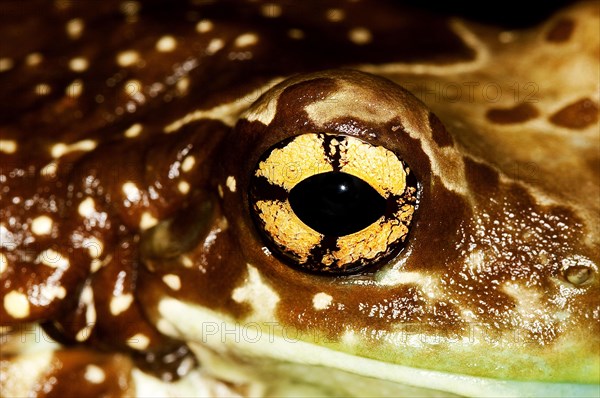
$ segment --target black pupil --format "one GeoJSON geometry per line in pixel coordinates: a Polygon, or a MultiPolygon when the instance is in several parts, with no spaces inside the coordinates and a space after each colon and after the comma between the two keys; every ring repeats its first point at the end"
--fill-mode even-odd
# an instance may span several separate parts
{"type": "Polygon", "coordinates": [[[364,229],[385,214],[386,206],[386,200],[372,187],[360,178],[341,172],[328,172],[310,176],[299,183],[290,191],[289,201],[294,212],[304,223],[316,231],[325,235],[334,236],[344,236],[364,229]]]}

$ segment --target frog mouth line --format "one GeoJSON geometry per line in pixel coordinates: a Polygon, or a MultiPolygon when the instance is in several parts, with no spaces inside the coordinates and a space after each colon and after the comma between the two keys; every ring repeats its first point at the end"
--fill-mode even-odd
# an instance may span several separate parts
{"type": "MultiPolygon", "coordinates": [[[[215,361],[227,363],[228,372],[246,377],[248,382],[266,382],[274,377],[286,379],[286,374],[276,374],[278,368],[293,370],[297,373],[289,379],[301,382],[303,372],[318,374],[318,378],[312,375],[305,378],[318,383],[315,379],[331,377],[329,369],[336,369],[340,372],[337,377],[348,380],[349,392],[342,387],[331,395],[356,393],[352,386],[352,380],[363,378],[370,379],[369,390],[363,392],[377,395],[377,382],[372,380],[380,380],[383,390],[391,388],[392,393],[399,394],[407,388],[421,396],[447,396],[451,394],[458,396],[485,397],[536,397],[559,396],[583,397],[593,395],[598,386],[566,383],[550,383],[502,380],[442,372],[391,364],[338,351],[277,333],[276,325],[271,322],[252,322],[245,324],[237,323],[205,308],[165,297],[159,304],[159,311],[165,322],[164,327],[181,337],[186,336],[191,347],[203,361],[210,363],[215,361]],[[254,361],[249,358],[260,358],[254,361]]],[[[332,388],[327,381],[323,380],[322,389],[332,388]]],[[[215,376],[226,380],[227,376],[217,372],[215,376]]]]}

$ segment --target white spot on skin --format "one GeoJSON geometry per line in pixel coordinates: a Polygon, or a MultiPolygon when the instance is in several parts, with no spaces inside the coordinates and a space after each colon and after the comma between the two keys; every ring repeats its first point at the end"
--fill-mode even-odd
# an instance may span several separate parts
{"type": "Polygon", "coordinates": [[[90,270],[92,274],[97,272],[104,264],[104,262],[98,259],[93,259],[90,264],[90,270]]]}
{"type": "Polygon", "coordinates": [[[48,164],[42,168],[40,172],[41,176],[48,178],[51,178],[55,177],[57,172],[58,166],[57,162],[52,161],[48,164]]]}
{"type": "Polygon", "coordinates": [[[345,17],[345,13],[342,9],[334,8],[333,9],[329,9],[326,13],[326,17],[329,21],[333,22],[337,22],[342,21],[345,17]]]}
{"type": "Polygon", "coordinates": [[[364,45],[370,43],[372,40],[372,36],[371,32],[367,29],[362,27],[352,29],[349,33],[349,39],[354,43],[358,45],[364,45]]]}
{"type": "Polygon", "coordinates": [[[81,303],[83,303],[86,307],[85,318],[86,326],[77,332],[76,339],[77,341],[82,342],[88,339],[91,334],[93,327],[96,322],[97,316],[94,303],[94,296],[93,291],[89,283],[83,288],[80,298],[81,303]]]}
{"type": "Polygon", "coordinates": [[[177,46],[177,43],[176,39],[172,36],[163,36],[157,41],[156,46],[157,51],[162,52],[170,52],[174,51],[177,46]]]}
{"type": "Polygon", "coordinates": [[[185,95],[187,92],[189,85],[190,81],[189,78],[185,77],[177,81],[176,87],[178,91],[179,91],[181,95],[185,95]]]}
{"type": "Polygon", "coordinates": [[[66,290],[63,286],[51,285],[45,285],[40,286],[40,295],[43,299],[43,302],[49,304],[57,298],[62,299],[66,296],[66,290]]]}
{"type": "Polygon", "coordinates": [[[141,7],[139,2],[130,0],[129,0],[120,4],[119,8],[121,12],[130,18],[135,17],[138,13],[141,7]]]}
{"type": "Polygon", "coordinates": [[[17,142],[13,140],[4,140],[0,139],[0,152],[6,153],[8,154],[12,154],[16,152],[18,147],[17,142]]]}
{"type": "Polygon", "coordinates": [[[47,84],[43,83],[35,86],[34,90],[37,95],[46,95],[50,94],[52,90],[50,86],[47,84]]]}
{"type": "Polygon", "coordinates": [[[78,207],[78,212],[81,216],[85,218],[89,218],[93,216],[93,215],[96,211],[95,206],[95,202],[92,197],[88,197],[80,203],[78,207]]]}
{"type": "Polygon", "coordinates": [[[81,94],[83,91],[83,84],[82,80],[78,79],[72,82],[65,90],[65,94],[69,97],[74,98],[78,98],[81,94]]]}
{"type": "Polygon", "coordinates": [[[282,15],[282,9],[280,5],[272,3],[268,3],[261,6],[261,12],[264,17],[271,18],[276,18],[282,15]]]}
{"type": "Polygon", "coordinates": [[[14,290],[5,295],[3,303],[4,307],[7,314],[16,319],[20,319],[25,318],[30,315],[30,308],[28,299],[26,295],[14,290]]]}
{"type": "Polygon", "coordinates": [[[180,181],[178,185],[178,189],[182,194],[186,194],[189,192],[190,188],[190,186],[188,182],[184,181],[180,181]]]}
{"type": "Polygon", "coordinates": [[[106,375],[105,377],[105,372],[99,367],[91,364],[86,366],[84,377],[87,381],[93,384],[99,384],[105,381],[106,375]]]}
{"type": "Polygon", "coordinates": [[[117,56],[116,60],[118,65],[122,67],[127,67],[135,64],[140,60],[139,53],[136,51],[132,50],[128,50],[126,51],[120,52],[117,56]]]}
{"type": "Polygon", "coordinates": [[[83,31],[84,27],[84,23],[81,19],[77,18],[69,21],[66,25],[66,31],[68,35],[71,39],[76,39],[80,37],[83,31]]]}
{"type": "Polygon", "coordinates": [[[142,130],[142,126],[140,123],[136,123],[129,127],[124,133],[125,137],[130,138],[138,137],[142,130]]]}
{"type": "Polygon", "coordinates": [[[31,224],[31,229],[34,234],[39,235],[47,235],[51,233],[53,224],[53,220],[49,216],[43,215],[34,219],[31,224]]]}
{"type": "Polygon", "coordinates": [[[141,200],[141,193],[137,186],[133,182],[129,181],[124,183],[122,187],[122,191],[127,199],[128,200],[133,203],[137,202],[141,200]]]}
{"type": "Polygon", "coordinates": [[[83,240],[82,247],[86,248],[89,254],[92,259],[97,259],[102,255],[104,248],[103,242],[93,236],[83,240]]]}
{"type": "Polygon", "coordinates": [[[0,223],[0,247],[8,248],[10,250],[14,250],[15,244],[14,240],[14,236],[3,223],[0,223]]]}
{"type": "Polygon", "coordinates": [[[61,254],[57,252],[52,249],[48,249],[44,251],[37,257],[36,262],[41,263],[50,267],[54,268],[67,269],[70,265],[69,260],[61,254]]]}
{"type": "Polygon", "coordinates": [[[323,292],[322,292],[315,294],[313,298],[313,306],[315,310],[323,310],[329,308],[333,300],[332,296],[323,292]]]}
{"type": "Polygon", "coordinates": [[[432,276],[416,272],[409,272],[399,271],[396,269],[391,269],[380,275],[381,279],[377,282],[384,286],[394,286],[410,284],[416,284],[420,286],[424,294],[425,294],[430,298],[434,298],[443,292],[436,281],[432,276]]]}
{"type": "Polygon", "coordinates": [[[225,43],[222,39],[216,38],[210,41],[206,49],[206,53],[209,55],[213,55],[224,47],[225,43]]]}
{"type": "Polygon", "coordinates": [[[234,43],[236,47],[244,47],[253,45],[257,43],[258,43],[258,36],[254,33],[246,33],[237,37],[234,43]]]}
{"type": "Polygon", "coordinates": [[[9,70],[13,68],[14,64],[13,60],[10,58],[0,58],[0,72],[8,71],[9,70]]]}
{"type": "Polygon", "coordinates": [[[271,287],[264,283],[258,269],[247,263],[247,269],[248,275],[243,286],[234,289],[231,296],[233,300],[239,303],[247,303],[253,308],[256,318],[261,319],[273,319],[275,308],[280,299],[278,295],[271,287]]]}
{"type": "Polygon", "coordinates": [[[516,35],[514,32],[508,31],[503,31],[498,34],[498,40],[502,43],[509,43],[515,40],[516,39],[516,35]]]}
{"type": "Polygon", "coordinates": [[[117,316],[127,310],[133,302],[133,298],[132,294],[125,294],[118,296],[113,296],[110,302],[110,311],[113,316],[117,316]]]}
{"type": "Polygon", "coordinates": [[[196,25],[196,31],[199,33],[206,33],[212,30],[213,28],[213,23],[209,20],[200,20],[196,25]]]}
{"type": "Polygon", "coordinates": [[[123,87],[124,91],[131,97],[135,97],[142,94],[141,93],[142,85],[140,81],[136,80],[128,80],[123,87]]]}
{"type": "Polygon", "coordinates": [[[485,254],[483,251],[479,250],[474,250],[476,251],[471,252],[467,258],[466,259],[466,265],[472,270],[477,272],[482,270],[485,264],[485,254]]]}
{"type": "Polygon", "coordinates": [[[81,57],[77,57],[72,59],[69,62],[69,68],[73,71],[78,72],[82,72],[88,69],[89,64],[87,60],[87,59],[81,57]]]}
{"type": "Polygon", "coordinates": [[[181,282],[180,277],[174,274],[167,274],[162,277],[163,282],[173,290],[180,290],[181,286],[181,282]]]}
{"type": "Polygon", "coordinates": [[[295,29],[292,29],[288,30],[288,36],[293,39],[295,40],[299,40],[304,38],[304,33],[302,30],[293,28],[295,29]]]}
{"type": "Polygon", "coordinates": [[[232,192],[236,192],[236,182],[235,177],[231,176],[228,176],[226,181],[226,185],[229,189],[232,192]]]}
{"type": "Polygon", "coordinates": [[[8,266],[8,260],[4,254],[2,253],[0,253],[0,275],[4,273],[6,270],[8,266]]]}
{"type": "Polygon", "coordinates": [[[183,161],[181,165],[181,169],[183,172],[187,172],[191,171],[195,164],[195,157],[193,156],[187,156],[183,161]]]}
{"type": "Polygon", "coordinates": [[[140,223],[139,226],[141,230],[146,230],[155,226],[158,222],[158,221],[153,215],[148,212],[144,212],[141,217],[140,223]]]}
{"type": "Polygon", "coordinates": [[[193,262],[189,257],[184,255],[185,256],[181,256],[181,263],[184,267],[189,268],[190,268],[193,266],[193,262]]]}
{"type": "MultiPolygon", "coordinates": [[[[177,131],[182,127],[197,120],[209,118],[218,119],[229,126],[234,127],[237,122],[239,114],[247,110],[248,104],[254,102],[258,95],[268,90],[283,80],[282,78],[274,78],[265,85],[238,99],[230,103],[216,106],[207,110],[196,110],[189,113],[177,120],[164,127],[163,131],[168,134],[177,131]]],[[[271,101],[268,103],[276,103],[276,101],[271,101]]]]}
{"type": "Polygon", "coordinates": [[[360,339],[359,339],[354,331],[350,330],[346,330],[342,336],[341,341],[347,346],[351,346],[356,345],[360,343],[360,339]]]}
{"type": "Polygon", "coordinates": [[[159,331],[164,334],[169,335],[177,335],[178,333],[174,326],[168,321],[163,318],[161,318],[156,322],[156,326],[159,331]]]}
{"type": "Polygon", "coordinates": [[[31,66],[36,66],[40,64],[43,60],[43,58],[42,54],[35,52],[37,53],[32,53],[28,55],[25,59],[25,61],[26,65],[31,66]]]}
{"type": "Polygon", "coordinates": [[[144,350],[148,348],[150,342],[149,338],[145,335],[141,333],[138,333],[133,336],[127,341],[127,345],[136,350],[140,350],[140,351],[144,350]]]}
{"type": "Polygon", "coordinates": [[[93,140],[83,140],[72,144],[68,145],[64,143],[58,143],[52,146],[51,151],[50,151],[53,158],[57,159],[68,153],[78,151],[82,151],[86,152],[91,151],[96,148],[97,142],[93,140]]]}

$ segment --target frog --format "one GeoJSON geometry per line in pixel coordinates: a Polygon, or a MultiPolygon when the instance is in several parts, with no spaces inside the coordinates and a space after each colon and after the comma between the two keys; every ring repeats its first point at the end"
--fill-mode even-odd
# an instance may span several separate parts
{"type": "Polygon", "coordinates": [[[558,10],[533,26],[511,29],[389,2],[329,1],[319,3],[194,1],[183,3],[108,1],[91,3],[61,1],[4,3],[0,60],[3,106],[0,116],[0,226],[1,334],[0,383],[3,396],[553,396],[598,396],[600,380],[599,329],[600,194],[598,97],[599,3],[585,0],[558,10]]]}

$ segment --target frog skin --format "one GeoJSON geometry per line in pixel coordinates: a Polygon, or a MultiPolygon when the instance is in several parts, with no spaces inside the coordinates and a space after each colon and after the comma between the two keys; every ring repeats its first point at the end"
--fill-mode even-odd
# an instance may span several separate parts
{"type": "MultiPolygon", "coordinates": [[[[600,310],[598,264],[600,260],[599,19],[599,2],[582,2],[561,10],[536,26],[513,30],[430,14],[397,4],[327,1],[317,6],[274,2],[165,4],[158,2],[59,2],[8,2],[1,5],[0,79],[2,102],[0,117],[0,219],[1,340],[0,383],[2,396],[342,396],[599,396],[600,310]],[[403,161],[418,183],[417,201],[400,245],[388,253],[380,252],[351,273],[306,268],[267,238],[250,199],[260,162],[286,141],[302,134],[318,141],[337,137],[390,151],[403,161]]],[[[357,238],[348,244],[360,250],[370,246],[357,238]]],[[[278,221],[274,228],[279,231],[298,224],[278,221]]]]}

